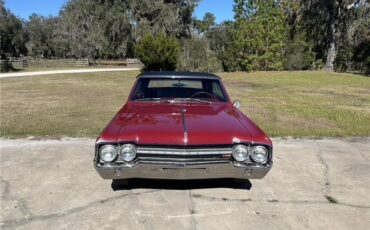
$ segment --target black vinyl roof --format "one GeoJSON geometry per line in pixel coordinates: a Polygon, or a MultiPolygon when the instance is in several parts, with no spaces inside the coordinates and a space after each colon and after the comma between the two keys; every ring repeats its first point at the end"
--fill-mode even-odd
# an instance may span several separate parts
{"type": "Polygon", "coordinates": [[[137,78],[167,78],[174,79],[178,78],[197,79],[220,79],[220,77],[216,75],[210,73],[196,72],[186,72],[166,71],[154,71],[152,72],[145,72],[137,76],[137,78]]]}

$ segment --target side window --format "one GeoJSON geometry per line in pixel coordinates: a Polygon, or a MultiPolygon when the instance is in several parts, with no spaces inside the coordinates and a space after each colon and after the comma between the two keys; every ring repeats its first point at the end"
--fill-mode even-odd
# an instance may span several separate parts
{"type": "Polygon", "coordinates": [[[218,97],[223,99],[224,97],[220,84],[217,82],[213,81],[212,84],[213,93],[218,96],[218,97]]]}

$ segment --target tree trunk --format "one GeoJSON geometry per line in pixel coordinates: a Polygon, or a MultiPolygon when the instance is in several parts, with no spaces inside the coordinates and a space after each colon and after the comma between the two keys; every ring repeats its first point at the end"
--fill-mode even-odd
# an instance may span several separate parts
{"type": "Polygon", "coordinates": [[[331,35],[331,39],[330,46],[327,52],[326,65],[325,63],[324,69],[325,71],[329,71],[330,72],[334,71],[334,63],[336,56],[337,52],[336,35],[335,23],[333,23],[331,27],[332,27],[331,35]]]}
{"type": "Polygon", "coordinates": [[[332,41],[328,50],[327,54],[327,58],[326,63],[323,70],[331,72],[334,71],[334,62],[336,55],[336,46],[335,41],[332,41]]]}

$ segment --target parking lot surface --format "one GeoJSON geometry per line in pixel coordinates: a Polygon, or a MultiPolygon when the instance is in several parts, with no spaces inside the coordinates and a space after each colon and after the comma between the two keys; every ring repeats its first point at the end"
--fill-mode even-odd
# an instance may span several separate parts
{"type": "Polygon", "coordinates": [[[370,229],[370,138],[349,138],[345,139],[297,140],[274,139],[274,167],[263,180],[247,180],[242,183],[235,183],[231,180],[174,181],[156,180],[131,180],[127,185],[101,179],[93,168],[94,140],[87,139],[37,140],[20,139],[16,140],[0,139],[1,165],[1,212],[0,229],[178,229],[358,229],[370,229]]]}

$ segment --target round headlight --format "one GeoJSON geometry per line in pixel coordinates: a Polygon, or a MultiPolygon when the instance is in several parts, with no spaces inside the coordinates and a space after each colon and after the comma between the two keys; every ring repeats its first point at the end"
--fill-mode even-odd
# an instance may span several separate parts
{"type": "Polygon", "coordinates": [[[268,151],[266,147],[262,146],[256,146],[252,148],[251,152],[251,156],[254,161],[258,163],[262,163],[266,161],[268,157],[268,151]]]}
{"type": "Polygon", "coordinates": [[[120,152],[120,158],[125,161],[132,161],[136,156],[136,149],[134,145],[130,144],[126,144],[122,146],[120,152]]]}
{"type": "Polygon", "coordinates": [[[101,147],[99,153],[100,159],[106,162],[110,162],[114,160],[117,156],[117,147],[113,145],[105,145],[101,147]]]}
{"type": "Polygon", "coordinates": [[[243,161],[247,160],[249,155],[247,146],[243,145],[236,145],[233,149],[232,156],[233,154],[233,156],[236,161],[243,161]]]}

